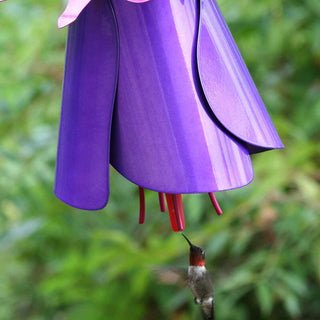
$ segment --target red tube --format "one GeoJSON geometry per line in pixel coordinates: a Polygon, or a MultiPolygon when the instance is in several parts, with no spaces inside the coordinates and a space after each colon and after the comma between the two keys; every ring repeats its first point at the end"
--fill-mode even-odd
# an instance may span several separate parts
{"type": "Polygon", "coordinates": [[[215,196],[213,192],[209,192],[211,193],[208,193],[213,206],[217,214],[218,215],[222,215],[222,213],[223,213],[215,196]]]}
{"type": "Polygon", "coordinates": [[[145,220],[145,197],[144,190],[143,188],[139,186],[139,200],[140,204],[139,215],[139,224],[143,224],[145,220]]]}
{"type": "Polygon", "coordinates": [[[165,193],[166,197],[169,214],[171,225],[173,231],[177,232],[181,231],[185,229],[185,222],[183,208],[181,194],[169,194],[165,193]]]}
{"type": "Polygon", "coordinates": [[[165,212],[166,210],[165,200],[164,197],[164,193],[158,192],[159,201],[160,209],[161,212],[165,212]]]}

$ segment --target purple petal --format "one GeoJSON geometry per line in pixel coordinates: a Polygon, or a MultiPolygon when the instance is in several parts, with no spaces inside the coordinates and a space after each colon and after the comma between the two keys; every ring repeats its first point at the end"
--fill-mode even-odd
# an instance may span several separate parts
{"type": "Polygon", "coordinates": [[[240,187],[249,183],[253,176],[250,158],[247,150],[212,120],[206,109],[206,102],[200,94],[198,84],[194,79],[195,60],[194,55],[194,43],[197,30],[195,11],[195,1],[173,1],[153,0],[139,6],[125,1],[113,0],[119,28],[120,42],[120,60],[119,81],[112,133],[111,164],[124,176],[138,185],[150,189],[167,193],[185,193],[208,192],[240,187]]]}
{"type": "Polygon", "coordinates": [[[100,209],[107,203],[109,192],[109,146],[112,117],[118,70],[118,41],[115,21],[113,11],[110,3],[104,0],[93,0],[84,10],[76,21],[69,29],[64,83],[56,175],[55,193],[61,200],[73,206],[84,209],[100,209]]]}
{"type": "Polygon", "coordinates": [[[197,53],[200,79],[207,100],[214,114],[225,128],[234,135],[248,144],[248,148],[251,153],[259,152],[263,149],[282,148],[283,146],[279,137],[264,106],[263,102],[226,24],[218,7],[214,0],[201,1],[200,16],[200,24],[197,53]]]}

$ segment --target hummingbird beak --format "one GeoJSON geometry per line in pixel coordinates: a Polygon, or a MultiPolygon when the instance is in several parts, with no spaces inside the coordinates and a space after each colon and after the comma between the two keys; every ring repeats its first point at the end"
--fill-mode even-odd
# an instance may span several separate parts
{"type": "Polygon", "coordinates": [[[191,248],[192,247],[194,246],[188,238],[182,233],[182,235],[186,240],[189,244],[191,248]]]}

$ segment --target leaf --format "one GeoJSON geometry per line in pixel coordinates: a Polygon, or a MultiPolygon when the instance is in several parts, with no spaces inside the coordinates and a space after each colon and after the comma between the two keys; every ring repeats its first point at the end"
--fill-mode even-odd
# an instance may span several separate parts
{"type": "Polygon", "coordinates": [[[278,270],[277,273],[278,273],[279,281],[283,281],[285,284],[293,293],[295,295],[303,296],[307,291],[307,287],[303,278],[297,274],[283,270],[278,270]]]}
{"type": "Polygon", "coordinates": [[[274,299],[271,291],[269,286],[263,283],[258,283],[256,289],[256,293],[257,297],[262,313],[267,316],[270,315],[274,303],[274,299]]]}
{"type": "Polygon", "coordinates": [[[287,295],[285,298],[285,307],[288,312],[289,313],[291,317],[295,317],[299,315],[300,315],[300,308],[298,300],[294,295],[287,295]]]}

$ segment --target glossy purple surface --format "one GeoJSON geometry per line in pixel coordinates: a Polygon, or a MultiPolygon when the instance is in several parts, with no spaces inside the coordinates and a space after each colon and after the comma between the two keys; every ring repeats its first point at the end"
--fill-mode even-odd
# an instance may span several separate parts
{"type": "Polygon", "coordinates": [[[89,4],[69,30],[66,58],[59,140],[56,174],[55,191],[58,198],[70,205],[84,209],[99,209],[106,205],[109,194],[109,145],[112,116],[116,87],[118,63],[118,46],[115,20],[109,2],[102,0],[94,0],[89,4]]]}
{"type": "Polygon", "coordinates": [[[250,145],[248,148],[251,153],[259,152],[263,149],[282,148],[282,143],[265,108],[262,100],[229,30],[217,5],[214,1],[201,1],[200,22],[197,53],[198,59],[198,67],[202,86],[207,100],[214,114],[224,127],[237,137],[250,145]]]}
{"type": "Polygon", "coordinates": [[[68,43],[57,166],[56,195],[68,204],[85,209],[99,209],[106,204],[108,196],[108,178],[109,150],[112,165],[129,180],[144,188],[167,193],[192,193],[217,191],[241,187],[249,183],[254,178],[249,153],[283,147],[251,78],[215,2],[208,0],[199,1],[193,0],[153,0],[139,5],[123,0],[92,0],[70,27],[68,43]],[[114,8],[116,25],[111,8],[111,4],[114,8]],[[115,103],[114,98],[116,84],[117,90],[115,103]]]}
{"type": "Polygon", "coordinates": [[[204,99],[198,93],[194,71],[196,63],[193,46],[196,42],[195,34],[197,30],[195,1],[169,1],[155,0],[139,6],[124,1],[114,0],[113,3],[118,23],[120,38],[120,64],[118,90],[112,131],[111,150],[111,164],[128,179],[137,184],[148,189],[169,193],[193,193],[223,190],[239,187],[248,184],[252,178],[252,169],[249,155],[247,150],[221,130],[206,112],[204,99]]]}

